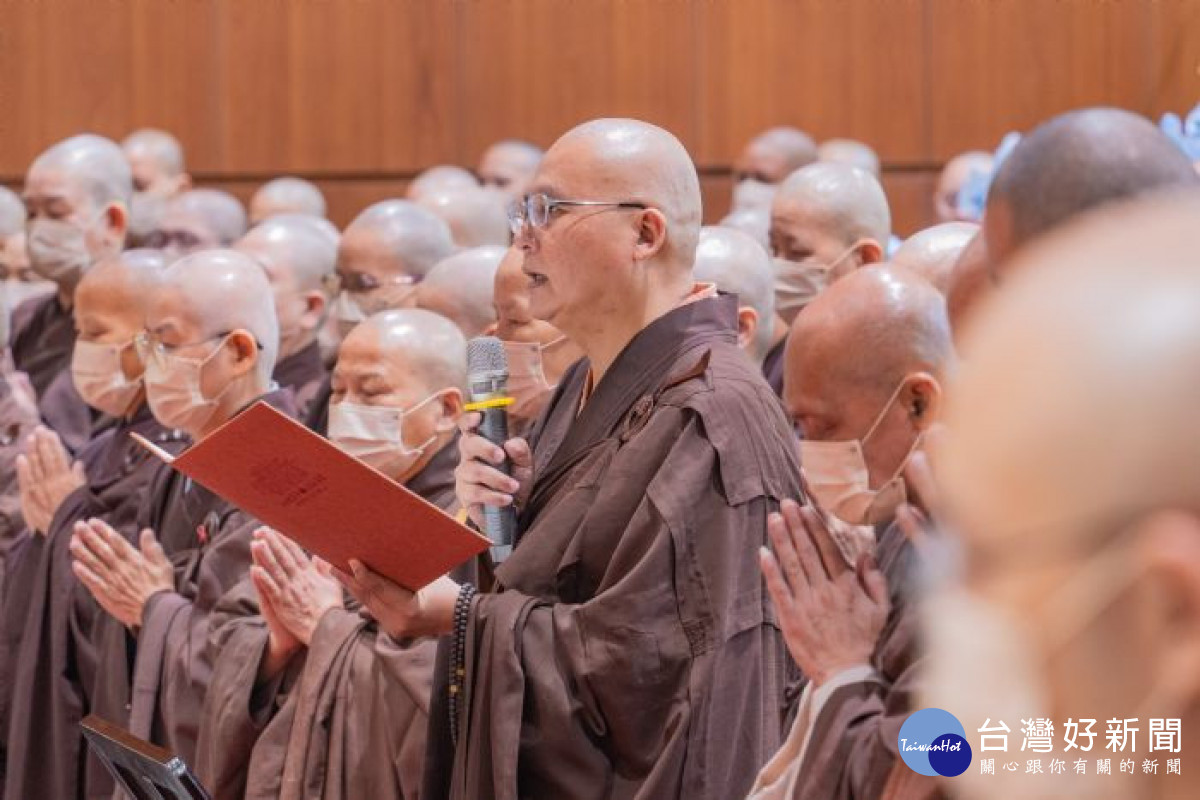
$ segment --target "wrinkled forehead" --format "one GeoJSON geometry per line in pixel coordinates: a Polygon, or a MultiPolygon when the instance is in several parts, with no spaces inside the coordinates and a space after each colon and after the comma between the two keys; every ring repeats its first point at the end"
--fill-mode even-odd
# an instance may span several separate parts
{"type": "Polygon", "coordinates": [[[91,199],[86,189],[85,183],[78,174],[57,165],[35,165],[28,173],[24,187],[23,196],[26,201],[58,198],[82,207],[91,205],[91,199]]]}
{"type": "Polygon", "coordinates": [[[342,381],[356,381],[373,380],[385,386],[390,391],[402,394],[424,390],[425,384],[419,365],[410,350],[402,344],[394,342],[387,343],[376,328],[369,325],[359,325],[351,331],[340,348],[335,373],[342,381]]]}

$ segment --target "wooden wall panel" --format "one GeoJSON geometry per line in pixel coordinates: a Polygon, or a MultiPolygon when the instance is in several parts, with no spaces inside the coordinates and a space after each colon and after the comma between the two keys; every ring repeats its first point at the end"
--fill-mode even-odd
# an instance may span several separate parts
{"type": "Polygon", "coordinates": [[[1145,110],[1156,117],[1167,111],[1184,114],[1200,101],[1200,3],[1195,0],[1160,0],[1152,5],[1151,14],[1153,56],[1149,62],[1152,101],[1151,107],[1145,110]]]}

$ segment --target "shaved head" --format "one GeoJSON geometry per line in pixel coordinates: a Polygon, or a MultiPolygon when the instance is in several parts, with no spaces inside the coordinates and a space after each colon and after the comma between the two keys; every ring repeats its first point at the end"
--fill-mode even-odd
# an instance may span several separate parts
{"type": "Polygon", "coordinates": [[[479,187],[479,182],[471,172],[461,167],[453,165],[438,165],[429,168],[418,174],[409,186],[406,194],[408,199],[416,201],[431,193],[448,190],[479,187]]]}
{"type": "Polygon", "coordinates": [[[856,167],[870,173],[878,178],[881,172],[879,157],[871,147],[864,143],[856,140],[836,138],[824,141],[818,149],[818,160],[822,162],[843,164],[856,167]]]}
{"type": "Polygon", "coordinates": [[[951,270],[946,291],[948,312],[956,338],[965,327],[970,318],[979,307],[995,290],[996,282],[991,270],[983,235],[981,230],[965,246],[951,270]]]}
{"type": "Polygon", "coordinates": [[[164,271],[161,288],[155,293],[155,307],[160,309],[168,304],[182,311],[180,315],[190,326],[208,336],[239,329],[251,332],[261,347],[257,368],[260,378],[267,381],[274,370],[279,346],[279,332],[271,287],[263,268],[249,257],[232,250],[208,250],[178,259],[164,271]]]}
{"type": "Polygon", "coordinates": [[[336,266],[336,243],[315,217],[297,214],[284,214],[269,218],[253,228],[237,241],[234,249],[254,257],[265,265],[269,274],[274,269],[286,269],[300,291],[322,291],[326,281],[336,266]]]}
{"type": "Polygon", "coordinates": [[[184,150],[178,140],[168,132],[156,129],[147,128],[136,131],[128,135],[122,142],[122,148],[134,168],[137,172],[142,162],[148,162],[154,169],[164,175],[173,177],[183,174],[185,170],[184,150]]]}
{"type": "Polygon", "coordinates": [[[874,176],[860,169],[842,164],[818,163],[804,168],[790,175],[781,186],[773,204],[773,216],[780,208],[802,208],[811,215],[816,223],[848,245],[861,238],[870,239],[882,245],[886,243],[891,233],[890,209],[882,188],[874,176]]]}
{"type": "Polygon", "coordinates": [[[996,265],[1029,241],[1077,215],[1110,202],[1128,199],[1154,190],[1197,185],[1198,178],[1186,156],[1157,127],[1139,115],[1113,108],[1091,108],[1059,115],[1024,137],[997,171],[989,192],[984,222],[989,257],[996,265]]]}
{"type": "Polygon", "coordinates": [[[724,227],[709,226],[701,229],[696,255],[694,274],[697,281],[714,283],[720,291],[737,295],[740,306],[752,308],[755,313],[753,335],[744,347],[756,361],[761,362],[771,345],[774,317],[774,276],[770,258],[762,246],[745,233],[724,227]]]}
{"type": "Polygon", "coordinates": [[[257,224],[270,217],[283,214],[298,214],[324,218],[326,214],[326,201],[321,191],[314,183],[297,177],[286,176],[271,180],[255,191],[250,203],[250,224],[257,224]]]}
{"type": "Polygon", "coordinates": [[[721,226],[739,231],[748,235],[761,245],[764,249],[769,251],[770,245],[769,235],[770,225],[770,217],[769,208],[757,207],[748,207],[733,210],[719,222],[721,226]]]}
{"type": "Polygon", "coordinates": [[[749,142],[735,164],[735,181],[750,179],[769,184],[778,184],[794,171],[817,160],[817,149],[812,137],[794,127],[778,126],[761,133],[749,142]]]}
{"type": "Polygon", "coordinates": [[[229,246],[247,231],[247,218],[243,206],[232,194],[219,190],[206,188],[187,191],[168,201],[158,222],[158,229],[147,238],[148,245],[161,247],[176,255],[181,255],[201,249],[224,247],[229,246]]]}
{"type": "Polygon", "coordinates": [[[499,190],[511,197],[521,196],[537,169],[544,154],[542,149],[528,142],[517,140],[504,140],[491,145],[482,156],[477,171],[482,185],[499,190]]]}
{"type": "Polygon", "coordinates": [[[462,251],[445,259],[433,268],[418,287],[417,294],[418,307],[440,314],[454,322],[468,339],[479,336],[496,321],[494,302],[494,288],[496,272],[507,251],[504,247],[479,247],[462,251]]]}
{"type": "Polygon", "coordinates": [[[353,346],[355,342],[369,339],[377,346],[385,359],[391,354],[403,354],[408,365],[421,380],[429,393],[450,387],[464,390],[466,383],[466,339],[453,323],[441,315],[421,309],[402,309],[382,312],[371,316],[361,323],[349,334],[343,347],[353,346]]]}
{"type": "Polygon", "coordinates": [[[935,192],[935,211],[939,220],[947,222],[959,219],[958,204],[959,195],[973,173],[989,175],[993,168],[993,155],[984,151],[969,151],[955,156],[947,162],[940,173],[935,192]]]}
{"type": "Polygon", "coordinates": [[[419,280],[425,276],[435,265],[453,252],[453,244],[449,228],[444,221],[431,212],[412,202],[397,200],[387,200],[370,206],[356,217],[343,233],[342,250],[357,243],[359,239],[368,238],[375,243],[381,267],[385,261],[393,274],[407,274],[419,280]]]}
{"type": "Polygon", "coordinates": [[[510,230],[506,210],[506,196],[496,191],[479,187],[467,187],[426,192],[418,201],[424,207],[441,217],[449,226],[454,243],[460,247],[479,247],[489,245],[506,247],[510,239],[510,230]]]}
{"type": "Polygon", "coordinates": [[[951,281],[951,274],[963,251],[980,230],[978,225],[966,222],[948,222],[925,229],[908,238],[890,259],[893,264],[911,270],[925,279],[941,292],[946,295],[951,281]]]}
{"type": "Polygon", "coordinates": [[[15,234],[24,232],[26,217],[25,205],[16,193],[5,187],[0,187],[0,240],[4,239],[15,234]]]}
{"type": "Polygon", "coordinates": [[[144,316],[152,292],[162,281],[167,263],[161,251],[147,249],[131,249],[103,258],[82,278],[76,291],[78,296],[88,294],[101,287],[120,294],[122,304],[132,309],[139,318],[144,316]]]}
{"type": "Polygon", "coordinates": [[[112,140],[92,134],[80,134],[57,143],[38,156],[29,168],[26,183],[30,183],[45,174],[62,175],[79,186],[87,194],[96,210],[117,202],[128,209],[133,190],[131,170],[122,150],[112,140]]]}

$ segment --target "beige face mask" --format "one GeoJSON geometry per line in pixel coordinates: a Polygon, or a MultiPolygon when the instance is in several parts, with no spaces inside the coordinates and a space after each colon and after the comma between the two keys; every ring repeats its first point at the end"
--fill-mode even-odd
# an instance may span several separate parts
{"type": "Polygon", "coordinates": [[[828,286],[831,271],[854,251],[856,246],[852,246],[828,264],[814,261],[795,262],[779,257],[774,257],[776,313],[790,325],[800,311],[828,286]]]}
{"type": "Polygon", "coordinates": [[[130,407],[142,387],[142,376],[131,380],[126,377],[121,362],[123,353],[134,345],[131,341],[124,345],[94,343],[79,339],[75,345],[71,366],[71,371],[74,384],[81,397],[89,406],[113,417],[122,417],[130,411],[130,407]]]}
{"type": "Polygon", "coordinates": [[[801,440],[799,444],[801,464],[808,488],[817,504],[828,513],[851,525],[872,525],[891,519],[899,506],[907,499],[906,487],[901,473],[922,439],[919,434],[893,475],[878,489],[870,489],[870,476],[864,454],[864,446],[876,430],[906,384],[902,380],[861,440],[829,441],[815,441],[801,440]]]}
{"type": "Polygon", "coordinates": [[[509,408],[509,414],[521,419],[530,419],[540,414],[541,408],[554,388],[546,379],[543,352],[567,340],[565,335],[547,343],[501,341],[507,360],[509,374],[507,392],[515,401],[509,408]]]}
{"type": "Polygon", "coordinates": [[[37,219],[30,222],[27,228],[27,248],[32,269],[41,277],[57,284],[78,282],[93,260],[86,241],[86,234],[104,212],[100,213],[84,226],[66,220],[46,219],[37,219]]]}
{"type": "Polygon", "coordinates": [[[404,419],[440,396],[436,392],[407,409],[388,406],[371,406],[342,402],[331,405],[328,424],[329,438],[338,448],[390,477],[394,477],[407,471],[436,439],[436,433],[417,446],[409,445],[403,436],[404,419]]]}

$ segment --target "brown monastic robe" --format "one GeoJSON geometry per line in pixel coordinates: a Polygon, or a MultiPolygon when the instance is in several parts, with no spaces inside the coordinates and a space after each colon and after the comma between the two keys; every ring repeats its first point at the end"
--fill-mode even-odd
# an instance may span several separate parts
{"type": "MultiPolygon", "coordinates": [[[[379,633],[374,623],[352,610],[333,610],[323,617],[306,652],[296,658],[280,676],[260,686],[256,681],[268,638],[251,581],[245,579],[223,599],[214,615],[210,633],[216,667],[205,705],[197,764],[198,775],[215,800],[351,800],[358,798],[409,800],[419,797],[436,642],[430,639],[400,644],[379,633]]],[[[457,462],[457,441],[451,441],[406,486],[430,502],[450,512],[456,505],[453,470],[457,462]]]]}
{"type": "Polygon", "coordinates": [[[274,370],[273,379],[281,388],[292,390],[299,420],[305,420],[312,405],[318,398],[329,374],[322,359],[319,344],[315,341],[309,345],[279,362],[274,370]]]}
{"type": "Polygon", "coordinates": [[[762,372],[764,377],[774,393],[781,398],[783,394],[784,374],[784,358],[787,339],[785,336],[767,352],[762,364],[762,372]]]}
{"type": "Polygon", "coordinates": [[[91,437],[94,426],[102,417],[86,405],[75,389],[70,374],[70,366],[76,339],[76,332],[71,311],[62,307],[56,294],[33,298],[18,306],[13,313],[13,329],[11,348],[15,368],[27,374],[37,394],[39,411],[44,422],[58,433],[69,450],[77,453],[91,437]]]}
{"type": "Polygon", "coordinates": [[[0,598],[3,592],[6,559],[9,551],[22,537],[25,527],[22,514],[15,459],[23,452],[26,439],[39,421],[37,410],[14,393],[12,370],[8,360],[8,354],[4,354],[0,361],[0,598]]]}
{"type": "MultiPolygon", "coordinates": [[[[175,567],[175,591],[156,594],[147,604],[136,636],[111,617],[98,619],[94,636],[99,651],[97,674],[91,688],[92,712],[174,752],[188,762],[193,761],[201,708],[212,667],[205,648],[208,615],[222,595],[246,575],[250,563],[249,544],[256,522],[222,499],[163,464],[157,471],[140,527],[152,528],[175,567]]],[[[87,798],[111,797],[113,784],[98,761],[88,758],[87,798]]],[[[261,398],[283,412],[295,416],[291,393],[280,389],[261,398]]]]}
{"type": "Polygon", "coordinates": [[[919,555],[899,527],[894,523],[880,529],[876,558],[889,587],[890,612],[872,657],[873,676],[837,687],[816,713],[802,757],[795,759],[755,796],[755,800],[800,800],[804,798],[865,798],[884,797],[886,788],[892,797],[915,799],[929,797],[936,789],[929,781],[901,780],[910,771],[901,761],[896,743],[901,725],[914,710],[918,668],[916,595],[919,583],[919,555]]]}
{"type": "MultiPolygon", "coordinates": [[[[718,297],[688,302],[647,326],[631,341],[580,408],[590,369],[583,361],[565,374],[533,443],[535,474],[531,493],[522,510],[518,546],[496,572],[497,590],[478,596],[470,609],[457,748],[431,747],[425,786],[427,798],[570,798],[727,799],[745,796],[759,767],[780,744],[788,657],[757,562],[757,550],[767,542],[766,519],[784,497],[802,497],[795,444],[778,401],[736,343],[736,298],[718,297]]],[[[431,742],[443,742],[447,715],[431,716],[431,742]]]]}
{"type": "Polygon", "coordinates": [[[13,580],[0,617],[5,643],[12,647],[0,664],[5,676],[0,682],[11,701],[11,715],[5,713],[0,733],[6,736],[8,755],[5,797],[16,798],[42,796],[69,800],[80,795],[79,777],[84,757],[78,723],[89,712],[85,687],[96,677],[95,650],[90,636],[93,624],[104,612],[72,573],[69,546],[75,521],[101,516],[132,541],[136,540],[138,514],[147,501],[151,479],[160,463],[129,436],[136,432],[170,451],[182,448],[183,436],[163,429],[144,404],[131,420],[120,422],[91,441],[78,456],[86,468],[87,484],[63,500],[45,537],[27,532],[19,554],[12,563],[13,580]]]}

